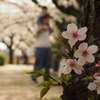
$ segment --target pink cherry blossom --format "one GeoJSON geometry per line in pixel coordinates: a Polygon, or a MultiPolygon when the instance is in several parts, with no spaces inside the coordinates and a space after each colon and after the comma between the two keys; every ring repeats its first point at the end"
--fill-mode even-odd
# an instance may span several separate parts
{"type": "Polygon", "coordinates": [[[99,67],[100,67],[100,63],[99,63],[94,66],[99,67]]]}
{"type": "Polygon", "coordinates": [[[92,90],[96,90],[99,95],[100,93],[100,80],[94,80],[94,82],[89,83],[88,88],[88,89],[94,91],[92,90]]]}
{"type": "Polygon", "coordinates": [[[78,59],[78,63],[81,65],[83,65],[87,62],[86,61],[91,63],[94,62],[95,59],[93,55],[92,54],[97,52],[98,48],[96,45],[92,45],[88,47],[88,44],[86,43],[82,43],[82,45],[81,43],[78,49],[78,50],[75,51],[74,55],[76,58],[80,58],[78,59]]]}
{"type": "Polygon", "coordinates": [[[69,39],[69,41],[68,41],[71,47],[73,47],[73,46],[79,39],[81,41],[85,39],[86,37],[87,27],[83,27],[79,29],[78,28],[76,24],[72,23],[67,26],[67,31],[64,31],[62,34],[63,37],[69,39]]]}
{"type": "Polygon", "coordinates": [[[76,62],[78,61],[71,59],[66,60],[64,63],[63,61],[63,66],[64,66],[62,70],[62,72],[65,74],[69,74],[73,69],[74,71],[74,72],[78,74],[82,74],[83,67],[76,62]]]}
{"type": "Polygon", "coordinates": [[[96,77],[100,76],[100,72],[97,72],[96,74],[95,72],[93,76],[95,77],[98,76],[96,77]]]}

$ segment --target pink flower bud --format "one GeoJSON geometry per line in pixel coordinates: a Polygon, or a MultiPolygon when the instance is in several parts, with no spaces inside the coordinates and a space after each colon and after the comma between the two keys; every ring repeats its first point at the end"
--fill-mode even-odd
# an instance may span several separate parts
{"type": "Polygon", "coordinates": [[[100,67],[100,63],[99,63],[94,66],[99,67],[100,67]]]}

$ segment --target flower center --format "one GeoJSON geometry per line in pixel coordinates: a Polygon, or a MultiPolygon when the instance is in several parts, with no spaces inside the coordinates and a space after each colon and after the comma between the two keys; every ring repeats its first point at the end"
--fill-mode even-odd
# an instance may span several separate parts
{"type": "Polygon", "coordinates": [[[82,52],[83,57],[84,56],[87,56],[88,54],[88,52],[86,50],[82,52]]]}
{"type": "Polygon", "coordinates": [[[70,67],[74,67],[75,65],[74,61],[73,63],[72,61],[70,64],[70,67]]]}
{"type": "Polygon", "coordinates": [[[77,38],[78,34],[75,32],[74,34],[73,32],[73,37],[76,38],[77,38]]]}

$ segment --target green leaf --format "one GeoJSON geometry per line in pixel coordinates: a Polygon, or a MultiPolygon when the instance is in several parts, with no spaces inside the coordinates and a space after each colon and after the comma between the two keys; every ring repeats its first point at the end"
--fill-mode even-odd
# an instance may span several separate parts
{"type": "Polygon", "coordinates": [[[43,68],[38,72],[45,73],[46,72],[45,68],[43,68]]]}
{"type": "Polygon", "coordinates": [[[63,38],[65,37],[60,36],[60,40],[63,45],[64,43],[64,47],[68,49],[69,50],[71,50],[71,47],[69,43],[68,44],[68,39],[63,38]]]}
{"type": "Polygon", "coordinates": [[[45,70],[45,68],[42,69],[38,71],[28,72],[26,73],[28,74],[32,74],[36,77],[45,76],[46,75],[45,70]]]}
{"type": "Polygon", "coordinates": [[[54,83],[56,82],[50,79],[47,81],[45,81],[39,84],[38,87],[44,86],[44,87],[57,86],[57,83],[54,83]]]}
{"type": "Polygon", "coordinates": [[[48,86],[52,85],[49,81],[45,81],[41,83],[37,86],[39,87],[44,86],[44,87],[48,87],[48,86]]]}
{"type": "Polygon", "coordinates": [[[91,80],[92,78],[88,76],[84,77],[86,78],[80,79],[83,81],[87,80],[91,80]]]}
{"type": "Polygon", "coordinates": [[[66,76],[64,77],[66,81],[67,79],[69,81],[71,79],[72,75],[71,74],[67,74],[68,75],[64,75],[66,76]]]}
{"type": "Polygon", "coordinates": [[[71,84],[70,80],[72,76],[71,74],[63,74],[62,72],[61,77],[63,82],[67,85],[71,84]]]}
{"type": "Polygon", "coordinates": [[[62,78],[60,77],[59,77],[55,80],[58,82],[62,82],[62,78]]]}
{"type": "Polygon", "coordinates": [[[40,93],[40,99],[42,99],[45,94],[49,91],[50,87],[45,87],[47,88],[43,88],[40,93]]]}
{"type": "Polygon", "coordinates": [[[71,80],[69,79],[73,76],[70,74],[63,74],[62,72],[61,77],[66,80],[71,80]]]}
{"type": "Polygon", "coordinates": [[[59,51],[58,54],[59,54],[64,57],[66,58],[64,59],[69,59],[70,57],[70,56],[59,51]]]}

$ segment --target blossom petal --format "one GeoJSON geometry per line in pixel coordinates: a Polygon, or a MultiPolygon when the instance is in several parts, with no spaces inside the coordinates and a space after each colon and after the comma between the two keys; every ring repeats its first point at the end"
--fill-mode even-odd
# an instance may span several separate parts
{"type": "Polygon", "coordinates": [[[77,41],[77,39],[69,39],[68,43],[69,43],[72,48],[73,46],[77,41]]]}
{"type": "Polygon", "coordinates": [[[95,82],[91,82],[88,86],[88,89],[91,90],[95,90],[97,88],[97,84],[95,82]]]}
{"type": "Polygon", "coordinates": [[[68,39],[71,38],[71,34],[69,32],[65,31],[61,33],[63,34],[62,35],[63,37],[68,39]]]}
{"type": "Polygon", "coordinates": [[[83,67],[82,69],[81,66],[75,66],[77,67],[73,67],[73,71],[74,69],[75,73],[80,74],[82,74],[83,67]]]}
{"type": "Polygon", "coordinates": [[[66,64],[66,59],[62,59],[60,63],[61,66],[62,64],[62,66],[66,64]]]}
{"type": "Polygon", "coordinates": [[[86,38],[86,34],[81,34],[83,35],[78,35],[77,39],[81,41],[85,39],[86,38]]]}
{"type": "Polygon", "coordinates": [[[95,59],[93,55],[88,55],[86,58],[87,61],[92,63],[92,61],[93,63],[95,59]]]}
{"type": "Polygon", "coordinates": [[[100,85],[97,89],[97,93],[100,94],[100,85]]]}
{"type": "Polygon", "coordinates": [[[90,46],[89,46],[87,50],[90,54],[96,53],[98,49],[98,46],[94,45],[90,46]]]}
{"type": "Polygon", "coordinates": [[[63,71],[61,71],[65,74],[69,74],[72,70],[72,68],[70,67],[64,67],[63,71]]]}
{"type": "Polygon", "coordinates": [[[81,35],[86,33],[87,31],[87,27],[83,27],[79,29],[77,33],[81,35]]]}
{"type": "Polygon", "coordinates": [[[86,58],[82,56],[78,59],[78,64],[80,65],[84,65],[86,61],[86,58]]]}
{"type": "Polygon", "coordinates": [[[74,59],[68,59],[66,62],[66,63],[69,67],[70,64],[73,60],[74,59]]]}
{"type": "Polygon", "coordinates": [[[76,50],[74,54],[74,57],[78,58],[79,57],[82,55],[82,51],[80,50],[76,50]]]}
{"type": "Polygon", "coordinates": [[[87,49],[88,45],[87,43],[82,43],[81,45],[80,43],[79,49],[83,51],[87,49]]]}
{"type": "Polygon", "coordinates": [[[77,32],[78,28],[76,24],[72,23],[70,24],[68,24],[67,29],[67,31],[72,33],[73,32],[77,32]]]}

